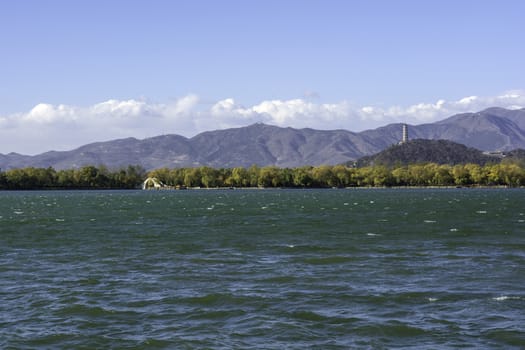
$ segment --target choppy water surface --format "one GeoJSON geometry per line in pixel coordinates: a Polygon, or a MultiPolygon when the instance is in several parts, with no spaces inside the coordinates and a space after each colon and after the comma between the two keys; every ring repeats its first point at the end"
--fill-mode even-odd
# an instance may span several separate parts
{"type": "Polygon", "coordinates": [[[455,348],[525,348],[525,190],[417,190],[294,190],[63,192],[0,192],[0,349],[64,348],[71,349],[112,348],[185,349],[202,348],[226,349],[235,348],[282,349],[412,348],[416,349],[455,348]]]}

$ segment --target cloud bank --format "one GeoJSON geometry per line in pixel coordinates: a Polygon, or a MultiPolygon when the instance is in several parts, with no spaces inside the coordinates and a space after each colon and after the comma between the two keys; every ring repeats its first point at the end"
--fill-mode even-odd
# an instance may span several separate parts
{"type": "Polygon", "coordinates": [[[469,96],[456,101],[439,100],[433,103],[421,103],[409,106],[361,106],[345,101],[334,103],[320,103],[312,102],[307,99],[273,100],[264,101],[252,106],[244,106],[231,98],[209,103],[204,102],[195,95],[188,95],[167,103],[154,103],[138,99],[122,100],[110,100],[86,107],[40,103],[27,112],[13,114],[0,117],[0,153],[18,152],[24,154],[35,154],[51,150],[69,150],[87,143],[127,137],[142,138],[172,133],[190,137],[202,131],[245,126],[257,122],[261,122],[284,127],[325,129],[345,129],[353,131],[360,131],[381,126],[395,122],[405,122],[411,124],[420,124],[436,121],[458,113],[479,111],[494,106],[512,109],[525,108],[525,90],[517,90],[490,97],[469,96]]]}

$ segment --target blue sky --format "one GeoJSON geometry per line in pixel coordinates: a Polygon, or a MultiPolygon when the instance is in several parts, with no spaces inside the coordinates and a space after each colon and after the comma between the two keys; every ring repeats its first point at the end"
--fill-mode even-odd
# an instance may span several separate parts
{"type": "Polygon", "coordinates": [[[284,126],[346,129],[357,131],[403,120],[415,124],[436,120],[458,112],[474,111],[493,105],[515,108],[525,107],[525,2],[517,0],[395,1],[329,1],[218,1],[58,1],[0,0],[0,138],[0,152],[34,153],[50,149],[68,149],[89,142],[128,136],[146,137],[164,133],[177,133],[190,136],[204,130],[245,125],[258,121],[284,126]]]}

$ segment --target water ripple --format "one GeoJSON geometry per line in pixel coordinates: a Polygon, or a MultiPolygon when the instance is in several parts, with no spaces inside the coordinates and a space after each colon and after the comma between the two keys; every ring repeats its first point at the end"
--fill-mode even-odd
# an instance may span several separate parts
{"type": "Polygon", "coordinates": [[[0,348],[60,348],[77,349],[100,348],[246,348],[275,349],[280,348],[367,349],[525,348],[525,296],[520,282],[525,278],[525,238],[521,221],[525,211],[525,196],[522,190],[450,190],[230,191],[142,192],[138,191],[76,192],[0,192],[0,348]]]}

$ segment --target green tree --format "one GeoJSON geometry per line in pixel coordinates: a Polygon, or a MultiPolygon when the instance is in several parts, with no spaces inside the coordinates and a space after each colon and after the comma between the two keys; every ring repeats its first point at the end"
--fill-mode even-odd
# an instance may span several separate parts
{"type": "Polygon", "coordinates": [[[280,180],[281,178],[281,185],[285,187],[292,187],[293,185],[293,170],[289,168],[283,168],[285,169],[281,169],[280,180]]]}
{"type": "Polygon", "coordinates": [[[332,171],[332,167],[327,165],[322,165],[312,169],[311,171],[313,182],[316,186],[323,187],[333,187],[337,186],[338,181],[332,171]]]}
{"type": "Polygon", "coordinates": [[[311,171],[312,167],[306,166],[303,167],[295,168],[293,172],[293,185],[297,187],[311,187],[313,182],[312,176],[311,175],[311,171]]]}
{"type": "Polygon", "coordinates": [[[7,182],[5,174],[5,172],[3,172],[0,168],[0,189],[7,189],[7,182]]]}
{"type": "Polygon", "coordinates": [[[438,186],[449,186],[454,185],[454,178],[452,174],[451,175],[452,168],[448,165],[442,165],[438,166],[437,164],[434,164],[434,170],[433,168],[434,175],[432,179],[432,184],[438,186]]]}
{"type": "Polygon", "coordinates": [[[172,172],[169,168],[163,167],[164,168],[160,168],[150,171],[147,175],[147,177],[155,178],[162,183],[168,185],[174,185],[171,180],[171,172],[172,172]]]}
{"type": "Polygon", "coordinates": [[[342,165],[336,165],[332,168],[332,172],[336,182],[335,185],[337,187],[346,187],[350,185],[350,172],[348,168],[342,165]]]}
{"type": "Polygon", "coordinates": [[[121,187],[130,189],[139,187],[146,175],[146,171],[145,170],[142,166],[138,165],[130,165],[125,169],[125,173],[126,175],[125,180],[121,187]]]}
{"type": "Polygon", "coordinates": [[[522,186],[520,185],[525,184],[525,174],[523,169],[516,164],[502,164],[500,165],[503,175],[504,173],[504,179],[505,185],[513,187],[522,186]]]}
{"type": "Polygon", "coordinates": [[[198,168],[187,168],[185,171],[184,181],[184,185],[188,187],[197,187],[201,186],[201,178],[200,169],[198,168]]]}
{"type": "Polygon", "coordinates": [[[465,169],[469,172],[470,178],[473,184],[482,185],[486,185],[488,182],[488,177],[487,166],[483,167],[477,164],[474,164],[470,163],[465,165],[465,169]]]}
{"type": "Polygon", "coordinates": [[[395,183],[394,177],[392,175],[390,170],[385,166],[376,166],[371,169],[371,173],[370,175],[372,179],[373,185],[377,187],[390,186],[394,185],[395,183]]]}
{"type": "Polygon", "coordinates": [[[358,169],[357,185],[361,187],[367,187],[374,186],[374,173],[372,165],[367,167],[359,168],[358,169]]]}
{"type": "Polygon", "coordinates": [[[168,179],[167,185],[174,186],[183,186],[184,184],[185,170],[184,168],[174,168],[169,171],[168,179]]]}
{"type": "Polygon", "coordinates": [[[241,167],[237,167],[232,169],[229,183],[231,186],[240,187],[245,187],[249,186],[249,183],[248,172],[245,168],[241,167]]]}
{"type": "Polygon", "coordinates": [[[216,187],[218,184],[218,178],[219,172],[215,169],[208,167],[204,166],[199,169],[201,178],[201,183],[205,188],[216,187]]]}
{"type": "Polygon", "coordinates": [[[69,169],[65,170],[61,170],[57,172],[56,181],[58,182],[56,183],[57,187],[69,188],[73,188],[78,186],[75,180],[75,171],[72,169],[69,169]]]}
{"type": "Polygon", "coordinates": [[[5,175],[6,187],[9,189],[22,189],[27,188],[31,185],[27,177],[25,172],[21,169],[11,169],[7,171],[6,171],[5,175]]]}
{"type": "Polygon", "coordinates": [[[405,186],[410,184],[410,176],[407,167],[402,166],[404,167],[399,167],[392,170],[392,174],[394,182],[397,186],[405,186]]]}
{"type": "Polygon", "coordinates": [[[247,170],[247,174],[250,188],[251,187],[257,187],[259,182],[258,179],[260,171],[260,168],[256,165],[251,165],[247,170]]]}
{"type": "Polygon", "coordinates": [[[269,167],[264,167],[260,169],[258,180],[258,186],[263,187],[277,187],[281,184],[280,175],[280,171],[277,167],[273,166],[267,166],[269,167]]]}
{"type": "Polygon", "coordinates": [[[455,184],[459,186],[470,185],[472,182],[468,168],[467,168],[463,165],[455,165],[452,169],[452,176],[453,174],[455,184]]]}
{"type": "Polygon", "coordinates": [[[421,164],[416,164],[412,165],[408,166],[409,181],[408,185],[417,186],[428,186],[432,181],[434,174],[429,172],[425,165],[421,164]]]}

